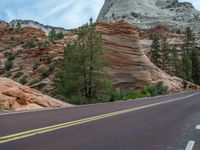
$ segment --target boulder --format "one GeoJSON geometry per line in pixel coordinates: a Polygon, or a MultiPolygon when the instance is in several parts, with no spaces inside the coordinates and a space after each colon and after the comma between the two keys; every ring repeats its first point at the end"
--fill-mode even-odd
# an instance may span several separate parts
{"type": "Polygon", "coordinates": [[[0,98],[1,110],[3,107],[3,110],[9,110],[9,109],[18,111],[19,110],[25,110],[38,109],[47,108],[66,107],[71,107],[72,105],[65,103],[61,101],[48,96],[44,95],[40,92],[34,89],[32,89],[26,86],[20,85],[22,84],[17,83],[10,79],[6,78],[0,78],[0,98]]]}

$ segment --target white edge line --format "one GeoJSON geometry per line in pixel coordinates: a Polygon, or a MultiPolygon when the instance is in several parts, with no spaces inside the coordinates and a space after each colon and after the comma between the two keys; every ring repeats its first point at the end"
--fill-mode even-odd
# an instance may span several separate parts
{"type": "MultiPolygon", "coordinates": [[[[66,107],[52,108],[41,109],[31,110],[17,111],[19,112],[15,111],[17,112],[4,112],[0,113],[0,116],[8,115],[17,114],[29,113],[34,112],[39,112],[51,110],[55,110],[66,109],[82,107],[93,106],[102,104],[117,103],[118,103],[137,100],[147,100],[155,98],[159,98],[164,97],[176,95],[187,93],[189,92],[187,91],[188,92],[183,92],[174,94],[170,94],[161,96],[150,97],[137,99],[132,100],[120,101],[111,102],[105,103],[92,104],[79,106],[66,107]]],[[[167,102],[175,101],[191,97],[196,95],[200,93],[195,93],[184,97],[179,98],[170,100],[167,102]]]]}
{"type": "Polygon", "coordinates": [[[195,146],[195,141],[189,141],[187,145],[185,150],[193,150],[194,144],[195,146]]]}
{"type": "Polygon", "coordinates": [[[200,125],[197,125],[196,128],[198,130],[200,130],[200,125]]]}

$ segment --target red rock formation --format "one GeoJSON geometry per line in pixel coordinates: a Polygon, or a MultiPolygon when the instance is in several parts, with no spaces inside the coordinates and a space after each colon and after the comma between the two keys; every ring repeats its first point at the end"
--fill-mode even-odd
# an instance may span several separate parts
{"type": "MultiPolygon", "coordinates": [[[[123,90],[134,89],[138,89],[143,88],[148,85],[158,83],[156,82],[162,81],[168,86],[170,90],[175,92],[183,90],[182,79],[176,77],[172,77],[167,74],[159,69],[153,64],[151,62],[145,54],[141,48],[138,29],[127,23],[122,21],[115,23],[101,23],[97,24],[97,30],[102,33],[103,40],[105,48],[104,59],[108,60],[111,64],[105,69],[111,73],[112,78],[115,85],[123,90]]],[[[192,88],[196,88],[195,86],[192,88]]]]}
{"type": "Polygon", "coordinates": [[[50,97],[42,94],[42,93],[38,91],[25,86],[21,85],[20,84],[15,82],[10,79],[6,78],[0,78],[0,103],[5,110],[9,109],[16,110],[26,110],[37,109],[46,108],[65,107],[70,107],[73,105],[68,104],[50,97]]]}

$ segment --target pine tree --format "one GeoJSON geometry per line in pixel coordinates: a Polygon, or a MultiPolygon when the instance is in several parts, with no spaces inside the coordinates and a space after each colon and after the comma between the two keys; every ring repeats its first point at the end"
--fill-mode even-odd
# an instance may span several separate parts
{"type": "Polygon", "coordinates": [[[161,67],[162,65],[161,69],[164,71],[168,72],[169,69],[168,68],[170,64],[170,50],[171,52],[169,44],[166,37],[163,37],[161,40],[161,65],[162,63],[161,67]]]}
{"type": "Polygon", "coordinates": [[[152,63],[154,63],[157,67],[161,68],[162,67],[161,62],[161,52],[160,41],[159,37],[155,36],[154,38],[153,36],[153,39],[151,47],[151,59],[152,63]]]}
{"type": "Polygon", "coordinates": [[[68,99],[69,102],[78,104],[87,103],[92,103],[95,101],[99,101],[107,99],[108,94],[112,88],[111,81],[110,83],[108,74],[103,71],[103,67],[105,66],[105,62],[100,59],[103,51],[102,42],[101,36],[96,30],[95,24],[92,23],[92,20],[90,20],[90,24],[85,25],[78,30],[78,37],[77,41],[73,44],[65,48],[65,53],[63,61],[61,63],[56,76],[55,85],[56,92],[60,95],[62,99],[68,99]],[[74,97],[80,100],[75,102],[74,97]]]}
{"type": "Polygon", "coordinates": [[[17,30],[21,30],[21,25],[20,21],[17,21],[16,26],[17,30]]]}
{"type": "Polygon", "coordinates": [[[183,52],[182,57],[182,63],[181,72],[182,72],[181,76],[184,80],[191,81],[192,81],[192,62],[189,56],[186,52],[183,52]]]}
{"type": "Polygon", "coordinates": [[[48,36],[49,40],[53,43],[55,42],[56,38],[56,33],[55,29],[53,29],[49,32],[48,36]]]}
{"type": "Polygon", "coordinates": [[[183,48],[183,64],[183,68],[185,67],[189,67],[184,69],[183,69],[183,73],[186,78],[186,80],[193,81],[194,83],[199,84],[200,82],[200,62],[198,53],[196,48],[197,44],[196,43],[196,39],[195,35],[192,30],[193,29],[189,28],[190,27],[186,28],[184,41],[183,48]],[[189,65],[190,63],[190,67],[189,65]],[[187,66],[184,66],[185,65],[187,66]]]}
{"type": "Polygon", "coordinates": [[[199,55],[196,48],[195,47],[192,51],[191,57],[192,63],[192,78],[194,83],[199,84],[200,84],[200,62],[199,55]]]}
{"type": "Polygon", "coordinates": [[[178,53],[178,51],[175,46],[174,46],[171,51],[171,61],[172,75],[176,76],[180,76],[180,59],[178,53]]]}
{"type": "Polygon", "coordinates": [[[187,27],[185,31],[185,36],[184,40],[183,49],[186,54],[191,55],[192,51],[196,46],[196,44],[195,39],[196,41],[195,35],[190,27],[187,27]]]}

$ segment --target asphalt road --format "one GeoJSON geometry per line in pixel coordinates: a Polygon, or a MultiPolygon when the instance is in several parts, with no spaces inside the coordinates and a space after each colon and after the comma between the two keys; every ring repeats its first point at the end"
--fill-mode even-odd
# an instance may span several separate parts
{"type": "Polygon", "coordinates": [[[6,114],[0,114],[0,150],[200,150],[200,92],[190,92],[167,96],[158,97],[139,100],[101,104],[69,108],[31,112],[6,114]]]}

